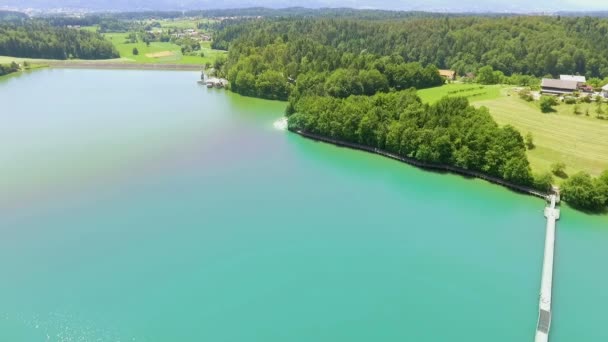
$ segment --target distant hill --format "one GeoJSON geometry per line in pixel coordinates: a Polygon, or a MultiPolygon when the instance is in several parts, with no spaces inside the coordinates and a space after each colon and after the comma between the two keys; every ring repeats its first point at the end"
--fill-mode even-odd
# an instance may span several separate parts
{"type": "Polygon", "coordinates": [[[24,20],[29,18],[27,14],[21,12],[11,11],[6,11],[0,10],[0,21],[17,21],[24,20]]]}
{"type": "Polygon", "coordinates": [[[514,12],[518,13],[533,12],[583,11],[597,11],[608,10],[608,3],[604,0],[587,0],[583,2],[575,0],[539,0],[535,1],[523,0],[498,1],[482,0],[412,0],[408,1],[398,0],[296,0],[292,1],[270,0],[225,0],[221,1],[207,0],[69,0],[0,0],[0,7],[5,6],[17,8],[52,9],[62,8],[95,11],[126,11],[159,10],[217,9],[259,7],[280,8],[287,6],[314,8],[329,7],[344,7],[364,9],[404,10],[425,11],[454,12],[514,12]]]}

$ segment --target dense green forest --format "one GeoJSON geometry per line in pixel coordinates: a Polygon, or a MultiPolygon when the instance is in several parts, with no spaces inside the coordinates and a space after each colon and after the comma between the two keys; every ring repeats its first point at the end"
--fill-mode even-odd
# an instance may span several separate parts
{"type": "Polygon", "coordinates": [[[405,62],[418,62],[424,65],[434,64],[439,68],[455,69],[461,76],[470,72],[474,73],[483,66],[489,65],[507,75],[518,73],[540,77],[547,75],[570,74],[581,74],[590,77],[608,77],[608,20],[588,17],[581,18],[536,16],[498,17],[453,17],[445,16],[402,20],[377,20],[310,18],[270,19],[245,22],[225,28],[215,35],[214,47],[232,50],[232,63],[242,56],[247,56],[262,50],[273,50],[275,45],[287,44],[294,55],[285,60],[283,72],[289,72],[288,77],[296,77],[299,70],[288,69],[287,64],[294,63],[298,66],[303,63],[302,58],[307,57],[307,63],[325,63],[327,70],[342,64],[342,54],[390,56],[395,55],[402,57],[405,62]],[[313,61],[309,58],[311,51],[317,54],[313,61]]]}
{"type": "Polygon", "coordinates": [[[31,58],[64,59],[74,58],[83,59],[106,59],[119,57],[118,51],[114,47],[111,42],[107,41],[99,34],[83,30],[77,30],[51,26],[44,24],[30,22],[22,25],[4,24],[0,24],[0,55],[31,58]]]}
{"type": "Polygon", "coordinates": [[[522,185],[534,185],[534,181],[525,152],[526,148],[521,134],[511,126],[500,127],[495,123],[486,109],[470,106],[465,98],[446,98],[433,105],[423,104],[413,89],[404,91],[370,96],[354,96],[344,99],[327,96],[312,96],[303,98],[295,104],[294,113],[289,116],[289,129],[301,130],[326,136],[341,140],[379,148],[404,156],[427,162],[458,166],[467,169],[479,171],[522,185]]]}

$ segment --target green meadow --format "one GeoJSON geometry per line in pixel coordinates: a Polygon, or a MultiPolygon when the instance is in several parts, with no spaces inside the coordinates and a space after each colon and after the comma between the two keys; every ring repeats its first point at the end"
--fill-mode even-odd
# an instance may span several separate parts
{"type": "Polygon", "coordinates": [[[197,29],[197,23],[210,23],[215,21],[211,19],[207,19],[199,18],[197,19],[167,19],[158,21],[161,25],[162,28],[170,28],[187,29],[191,28],[193,29],[197,29]]]}
{"type": "Polygon", "coordinates": [[[453,83],[438,87],[431,88],[420,90],[418,91],[418,95],[422,100],[424,102],[433,103],[446,96],[459,96],[468,98],[470,102],[496,98],[501,96],[501,91],[505,86],[495,85],[465,84],[459,83],[453,83]]]}
{"type": "MultiPolygon", "coordinates": [[[[499,125],[511,125],[515,127],[524,135],[528,133],[532,134],[535,147],[527,152],[528,157],[534,172],[542,172],[551,170],[551,165],[557,162],[562,162],[566,164],[566,174],[572,174],[579,171],[586,171],[596,176],[608,168],[608,120],[603,120],[596,118],[596,104],[579,104],[579,114],[574,114],[574,106],[560,103],[552,113],[542,113],[537,102],[526,102],[520,98],[511,86],[486,86],[475,84],[450,84],[440,87],[421,90],[417,93],[424,102],[433,103],[445,96],[466,96],[474,106],[486,106],[499,125]]],[[[606,111],[608,112],[608,105],[604,105],[606,111]]],[[[557,179],[558,184],[562,180],[557,179]]]]}
{"type": "Polygon", "coordinates": [[[180,46],[169,42],[152,42],[148,45],[143,42],[131,43],[127,42],[128,33],[107,33],[103,35],[113,43],[118,50],[122,59],[133,62],[140,63],[156,63],[179,64],[198,64],[213,63],[218,56],[227,53],[224,51],[215,50],[211,49],[210,42],[201,42],[201,49],[198,53],[202,52],[205,56],[184,56],[181,52],[180,46]],[[138,55],[133,54],[134,47],[139,51],[138,55]]]}

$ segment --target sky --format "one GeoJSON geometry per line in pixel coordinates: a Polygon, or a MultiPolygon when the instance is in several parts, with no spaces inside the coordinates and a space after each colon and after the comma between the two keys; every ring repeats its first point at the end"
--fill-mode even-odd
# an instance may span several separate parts
{"type": "Polygon", "coordinates": [[[62,8],[76,8],[98,10],[139,10],[144,9],[157,10],[231,8],[238,8],[258,6],[276,8],[292,7],[296,6],[313,8],[322,7],[340,7],[363,8],[394,10],[415,10],[449,12],[515,12],[519,13],[532,12],[585,11],[608,10],[608,0],[489,0],[224,0],[220,1],[214,0],[0,0],[0,8],[35,8],[39,9],[62,8]]]}

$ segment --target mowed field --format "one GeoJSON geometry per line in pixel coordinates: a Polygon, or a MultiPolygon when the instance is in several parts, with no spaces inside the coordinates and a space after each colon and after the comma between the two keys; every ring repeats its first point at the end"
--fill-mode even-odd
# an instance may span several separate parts
{"type": "Polygon", "coordinates": [[[537,103],[530,103],[520,99],[510,86],[485,86],[466,84],[451,84],[446,86],[418,91],[423,101],[432,103],[444,96],[467,96],[473,105],[487,107],[494,118],[501,125],[511,125],[515,127],[524,135],[530,132],[533,136],[535,148],[527,152],[530,163],[534,172],[540,172],[549,171],[551,164],[563,161],[566,165],[566,173],[571,174],[582,170],[597,175],[608,168],[608,120],[600,120],[595,117],[595,104],[579,104],[581,114],[573,114],[574,105],[561,104],[555,107],[556,111],[552,113],[542,113],[537,103]],[[474,88],[485,87],[480,91],[474,88]],[[588,110],[589,116],[583,114],[588,110]],[[473,95],[485,91],[483,94],[473,95]]]}
{"type": "Polygon", "coordinates": [[[594,112],[595,105],[580,105],[583,114],[588,107],[590,115],[581,114],[577,115],[573,113],[573,105],[559,104],[554,113],[542,113],[537,104],[525,102],[515,95],[488,100],[475,102],[475,106],[485,106],[489,108],[492,115],[500,125],[509,124],[515,127],[523,134],[532,133],[534,140],[535,148],[528,151],[529,159],[534,171],[547,171],[554,162],[562,162],[566,163],[566,174],[572,174],[578,171],[586,171],[594,175],[598,175],[603,171],[608,169],[608,121],[597,119],[594,112]]]}
{"type": "Polygon", "coordinates": [[[128,61],[139,63],[161,63],[178,64],[198,64],[213,63],[218,56],[227,53],[224,51],[215,50],[211,49],[210,42],[201,42],[201,51],[204,55],[204,58],[199,55],[195,56],[184,56],[181,52],[180,46],[169,42],[151,42],[148,47],[144,42],[130,43],[126,42],[128,33],[105,33],[105,38],[112,42],[119,52],[122,59],[128,61]],[[133,52],[133,48],[137,48],[139,54],[134,56],[133,52]]]}
{"type": "Polygon", "coordinates": [[[498,85],[463,84],[459,83],[455,83],[451,84],[447,84],[443,86],[419,90],[418,95],[422,100],[424,102],[429,103],[433,103],[446,96],[458,96],[467,97],[471,102],[489,99],[493,99],[499,97],[504,86],[498,85]]]}

